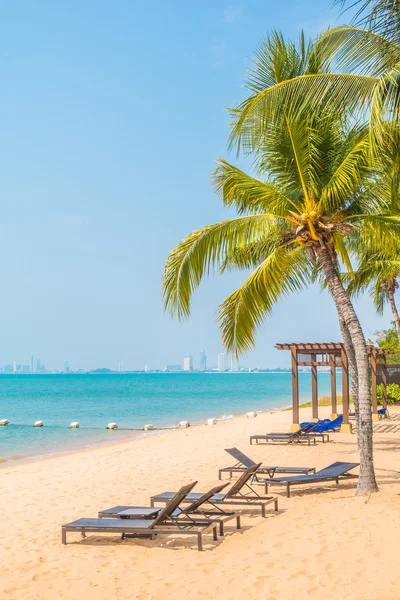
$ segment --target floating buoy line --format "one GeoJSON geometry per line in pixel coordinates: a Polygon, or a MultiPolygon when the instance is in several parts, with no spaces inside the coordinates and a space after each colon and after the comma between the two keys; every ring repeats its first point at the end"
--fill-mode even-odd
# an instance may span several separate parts
{"type": "MultiPolygon", "coordinates": [[[[105,428],[108,430],[131,431],[162,431],[187,428],[193,426],[190,422],[186,420],[179,422],[176,426],[158,427],[152,424],[148,423],[141,428],[119,427],[116,422],[111,422],[107,424],[105,428]]],[[[213,417],[206,420],[205,424],[209,426],[215,425],[219,422],[226,420],[227,419],[218,419],[213,417]]],[[[77,421],[73,421],[66,427],[69,429],[79,429],[81,424],[77,421]]],[[[255,418],[260,411],[251,411],[244,415],[248,418],[255,418]]],[[[10,426],[10,421],[7,419],[0,419],[0,427],[10,426]]],[[[33,427],[38,428],[44,427],[44,423],[41,419],[33,423],[33,427]]],[[[87,427],[84,429],[100,429],[100,427],[87,427]]],[[[195,426],[201,424],[201,422],[193,425],[195,426]]]]}

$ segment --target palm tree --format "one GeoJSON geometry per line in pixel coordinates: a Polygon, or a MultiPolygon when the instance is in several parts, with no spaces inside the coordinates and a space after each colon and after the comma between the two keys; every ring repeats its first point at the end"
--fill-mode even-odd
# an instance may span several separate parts
{"type": "Polygon", "coordinates": [[[371,255],[367,253],[361,258],[358,270],[350,279],[350,283],[347,289],[350,294],[354,295],[367,287],[371,288],[374,303],[378,313],[382,314],[386,301],[390,306],[398,337],[400,343],[400,318],[395,299],[395,293],[399,286],[398,282],[400,275],[400,260],[390,255],[384,253],[371,255]]]}
{"type": "MultiPolygon", "coordinates": [[[[361,245],[355,244],[353,251],[356,255],[358,260],[358,270],[344,278],[350,281],[347,290],[353,296],[368,287],[371,289],[374,303],[378,313],[382,314],[384,306],[387,301],[390,305],[398,337],[400,343],[400,319],[395,299],[395,293],[399,286],[398,280],[400,276],[400,239],[374,238],[361,245]]],[[[379,158],[379,176],[366,193],[384,198],[386,204],[390,206],[393,212],[400,214],[400,126],[387,125],[384,130],[384,143],[379,158]]]]}
{"type": "MultiPolygon", "coordinates": [[[[228,351],[240,353],[255,345],[256,330],[281,297],[308,286],[317,269],[322,272],[335,303],[340,321],[348,332],[356,356],[359,388],[359,425],[360,475],[357,493],[371,493],[377,491],[373,462],[371,409],[367,350],[362,328],[340,277],[338,260],[350,267],[348,244],[353,238],[360,240],[391,232],[390,217],[382,215],[382,204],[372,201],[364,192],[370,174],[368,128],[352,123],[339,113],[328,113],[314,106],[298,115],[290,103],[283,103],[272,120],[256,123],[256,139],[249,136],[246,140],[253,152],[257,177],[249,175],[221,158],[213,175],[213,182],[225,205],[237,211],[238,217],[198,229],[190,234],[170,253],[165,267],[163,285],[165,307],[180,318],[190,315],[191,295],[205,275],[214,269],[224,272],[227,268],[253,269],[244,283],[221,304],[218,313],[223,344],[228,351]]],[[[285,43],[281,35],[275,33],[262,45],[251,78],[274,88],[289,77],[303,76],[320,68],[311,46],[302,39],[299,47],[285,43]]]]}

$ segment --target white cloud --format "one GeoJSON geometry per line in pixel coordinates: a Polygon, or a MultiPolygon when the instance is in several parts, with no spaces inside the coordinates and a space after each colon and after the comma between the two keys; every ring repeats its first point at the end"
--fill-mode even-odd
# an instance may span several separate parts
{"type": "Polygon", "coordinates": [[[238,20],[242,14],[242,7],[238,6],[236,7],[230,7],[223,10],[223,17],[222,19],[223,23],[228,24],[232,24],[238,20]]]}

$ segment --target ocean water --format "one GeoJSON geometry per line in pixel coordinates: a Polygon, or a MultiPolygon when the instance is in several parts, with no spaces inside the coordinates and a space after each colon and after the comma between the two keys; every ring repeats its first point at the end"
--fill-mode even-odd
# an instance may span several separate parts
{"type": "MultiPolygon", "coordinates": [[[[149,423],[157,427],[173,427],[180,421],[201,422],[208,418],[227,418],[253,410],[266,411],[284,407],[291,403],[291,373],[250,373],[202,374],[193,374],[59,375],[0,375],[0,419],[9,419],[10,425],[0,428],[0,466],[6,466],[12,462],[33,459],[93,446],[101,445],[143,435],[138,429],[149,423]],[[116,422],[120,429],[111,431],[105,429],[108,422],[116,422]],[[80,429],[67,429],[71,421],[79,421],[80,429]],[[33,428],[33,422],[41,419],[45,424],[42,428],[33,428]]],[[[299,373],[300,400],[304,402],[311,398],[311,373],[299,373]]],[[[318,377],[319,396],[328,394],[330,389],[330,374],[321,372],[318,377]]],[[[338,373],[338,387],[341,377],[338,373]]]]}

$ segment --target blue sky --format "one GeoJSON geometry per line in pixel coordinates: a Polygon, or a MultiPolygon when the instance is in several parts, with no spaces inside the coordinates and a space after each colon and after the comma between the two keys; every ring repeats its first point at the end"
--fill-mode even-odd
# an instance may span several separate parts
{"type": "MultiPolygon", "coordinates": [[[[160,291],[163,265],[170,249],[194,228],[223,219],[227,215],[210,187],[209,176],[217,156],[227,157],[228,116],[225,109],[244,98],[242,83],[253,52],[266,33],[274,28],[296,37],[302,27],[312,37],[327,25],[345,21],[328,2],[288,0],[279,3],[268,0],[187,2],[182,0],[136,2],[132,0],[68,0],[25,0],[0,4],[0,74],[2,86],[0,130],[1,192],[0,247],[2,255],[0,309],[0,363],[28,362],[31,351],[51,368],[60,367],[66,358],[72,367],[116,366],[121,359],[128,368],[155,367],[180,362],[185,352],[191,352],[197,365],[200,350],[206,349],[210,365],[221,348],[215,318],[217,305],[241,280],[240,274],[206,281],[194,298],[192,319],[181,324],[163,314],[160,291]]],[[[314,289],[281,302],[259,334],[257,349],[241,359],[241,363],[263,366],[288,365],[288,357],[272,348],[277,341],[340,339],[331,298],[314,289]]],[[[389,313],[378,319],[367,297],[358,306],[367,336],[390,322],[389,313]]]]}

